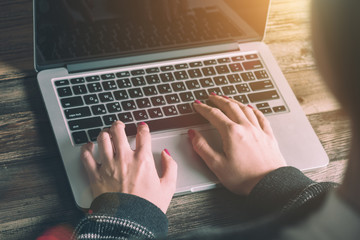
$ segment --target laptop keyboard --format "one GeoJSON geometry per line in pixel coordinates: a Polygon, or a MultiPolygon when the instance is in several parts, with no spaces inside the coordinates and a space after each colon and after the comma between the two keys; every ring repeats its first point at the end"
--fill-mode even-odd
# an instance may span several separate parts
{"type": "Polygon", "coordinates": [[[258,54],[254,53],[245,55],[237,55],[231,54],[227,57],[203,59],[199,61],[187,61],[170,65],[160,65],[155,67],[134,69],[127,71],[117,71],[91,75],[81,76],[64,79],[54,79],[54,85],[74,144],[81,144],[95,140],[102,129],[110,126],[114,121],[119,120],[126,124],[125,130],[128,136],[135,135],[137,129],[136,125],[140,122],[146,122],[152,132],[157,131],[187,127],[209,123],[193,110],[192,103],[196,99],[211,105],[208,99],[209,94],[225,95],[245,104],[252,104],[265,114],[274,114],[288,111],[286,106],[275,85],[258,54]]]}

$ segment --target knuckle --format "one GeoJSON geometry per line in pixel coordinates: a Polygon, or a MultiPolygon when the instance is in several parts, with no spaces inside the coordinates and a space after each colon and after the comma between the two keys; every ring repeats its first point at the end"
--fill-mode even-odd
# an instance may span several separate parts
{"type": "Polygon", "coordinates": [[[216,116],[220,115],[221,111],[220,109],[216,108],[211,108],[210,111],[210,113],[216,116]]]}

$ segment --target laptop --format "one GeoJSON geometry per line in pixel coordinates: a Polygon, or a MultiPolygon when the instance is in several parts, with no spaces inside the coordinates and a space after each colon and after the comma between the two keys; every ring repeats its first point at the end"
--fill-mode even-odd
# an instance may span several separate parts
{"type": "Polygon", "coordinates": [[[38,81],[74,198],[78,207],[86,209],[91,205],[92,198],[86,173],[79,156],[81,145],[89,141],[96,143],[96,137],[102,129],[110,126],[113,121],[120,120],[126,124],[126,131],[131,147],[135,145],[136,124],[146,121],[152,133],[153,152],[159,174],[161,170],[159,162],[161,150],[168,148],[178,165],[177,195],[206,190],[218,186],[217,179],[193,150],[186,132],[190,128],[201,131],[213,147],[219,152],[223,149],[217,131],[193,109],[192,102],[197,99],[209,104],[208,95],[213,92],[219,95],[225,95],[245,104],[250,104],[263,112],[270,121],[281,150],[288,164],[305,171],[326,166],[329,160],[322,146],[270,51],[263,41],[270,5],[270,0],[124,0],[80,1],[62,0],[56,1],[34,0],[34,59],[38,81]]]}

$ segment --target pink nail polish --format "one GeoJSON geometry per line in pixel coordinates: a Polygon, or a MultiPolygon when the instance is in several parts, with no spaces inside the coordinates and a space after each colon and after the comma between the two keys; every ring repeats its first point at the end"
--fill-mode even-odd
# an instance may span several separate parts
{"type": "Polygon", "coordinates": [[[170,157],[171,155],[167,149],[164,149],[165,153],[169,155],[170,157]]]}
{"type": "Polygon", "coordinates": [[[218,95],[214,92],[209,93],[214,96],[216,96],[218,95]]]}
{"type": "Polygon", "coordinates": [[[92,214],[93,212],[93,210],[89,209],[88,212],[88,214],[92,214]]]}
{"type": "Polygon", "coordinates": [[[250,105],[246,105],[252,109],[255,109],[250,105]]]}
{"type": "Polygon", "coordinates": [[[195,103],[200,104],[202,104],[201,101],[197,100],[195,100],[195,103]]]}
{"type": "Polygon", "coordinates": [[[229,97],[224,95],[222,97],[226,99],[229,99],[229,97]]]}
{"type": "Polygon", "coordinates": [[[193,139],[195,135],[195,131],[191,129],[188,130],[188,135],[191,140],[193,139]]]}
{"type": "Polygon", "coordinates": [[[139,125],[146,125],[146,123],[144,122],[140,122],[139,125]]]}

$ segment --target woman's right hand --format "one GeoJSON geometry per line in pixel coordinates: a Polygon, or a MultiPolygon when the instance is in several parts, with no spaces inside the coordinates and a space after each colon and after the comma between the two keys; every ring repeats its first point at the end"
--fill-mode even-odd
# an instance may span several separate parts
{"type": "Polygon", "coordinates": [[[188,133],[194,149],[218,178],[221,183],[232,192],[243,195],[248,195],[254,187],[265,175],[274,170],[287,165],[281,153],[269,122],[259,110],[253,109],[250,105],[246,106],[235,100],[224,97],[214,95],[210,95],[209,98],[218,108],[214,108],[202,103],[199,101],[195,101],[194,106],[195,110],[205,118],[217,129],[221,136],[223,144],[223,153],[216,152],[207,142],[205,138],[197,131],[190,129],[188,133]]]}

